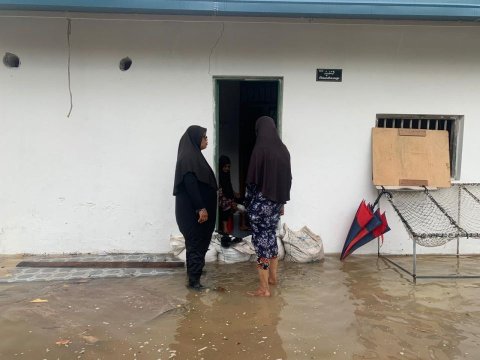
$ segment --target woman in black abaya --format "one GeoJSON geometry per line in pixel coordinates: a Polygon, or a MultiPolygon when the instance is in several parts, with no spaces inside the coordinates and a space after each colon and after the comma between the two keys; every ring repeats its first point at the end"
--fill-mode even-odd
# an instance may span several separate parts
{"type": "Polygon", "coordinates": [[[201,152],[207,147],[208,141],[205,128],[194,125],[189,127],[180,140],[178,150],[173,194],[176,198],[175,207],[176,220],[180,230],[185,239],[188,282],[189,287],[198,290],[203,288],[200,282],[200,278],[205,262],[205,255],[208,249],[215,224],[217,196],[217,185],[214,173],[201,152]]]}
{"type": "Polygon", "coordinates": [[[252,244],[254,245],[257,257],[257,266],[260,284],[258,289],[250,294],[256,296],[270,296],[269,285],[277,284],[278,249],[276,238],[276,228],[279,220],[284,211],[284,205],[290,198],[290,192],[292,180],[290,157],[288,149],[279,138],[275,124],[272,118],[264,116],[258,119],[256,123],[256,142],[250,160],[247,177],[247,189],[245,202],[252,229],[252,244]]]}

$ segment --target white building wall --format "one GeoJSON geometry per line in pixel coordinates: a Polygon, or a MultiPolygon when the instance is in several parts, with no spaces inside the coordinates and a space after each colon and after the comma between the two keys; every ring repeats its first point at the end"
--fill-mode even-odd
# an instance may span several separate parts
{"type": "MultiPolygon", "coordinates": [[[[163,252],[169,250],[169,236],[179,232],[175,222],[172,187],[178,140],[189,125],[198,124],[208,128],[210,145],[204,154],[213,166],[215,140],[213,76],[262,76],[283,77],[282,135],[292,155],[293,186],[284,221],[294,229],[306,224],[322,236],[327,252],[339,252],[360,199],[374,200],[376,193],[371,182],[370,134],[377,113],[446,114],[465,115],[461,181],[480,182],[480,173],[477,158],[480,153],[480,109],[477,98],[480,91],[480,27],[470,24],[372,23],[291,21],[278,19],[264,20],[132,17],[72,20],[71,47],[71,88],[73,96],[73,110],[69,118],[67,20],[57,18],[19,18],[7,16],[0,17],[0,55],[7,51],[20,55],[20,69],[0,68],[0,253],[125,252],[163,252]],[[316,68],[343,68],[343,83],[315,82],[316,68]],[[130,71],[121,72],[117,64],[125,55],[133,59],[130,71]]],[[[411,242],[396,216],[387,206],[392,231],[386,235],[383,251],[397,253],[411,252],[411,242]]],[[[475,240],[462,242],[462,252],[480,252],[475,240]]],[[[377,245],[370,243],[357,252],[374,253],[377,245]]],[[[453,243],[434,251],[452,251],[453,243]]]]}

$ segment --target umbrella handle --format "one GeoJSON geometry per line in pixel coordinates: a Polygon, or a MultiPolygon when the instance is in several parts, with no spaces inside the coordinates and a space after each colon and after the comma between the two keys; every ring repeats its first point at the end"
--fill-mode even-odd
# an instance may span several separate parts
{"type": "Polygon", "coordinates": [[[383,195],[385,195],[390,199],[392,198],[392,194],[390,192],[386,191],[384,187],[382,185],[382,189],[380,193],[373,204],[372,209],[376,207],[380,199],[383,195]]]}

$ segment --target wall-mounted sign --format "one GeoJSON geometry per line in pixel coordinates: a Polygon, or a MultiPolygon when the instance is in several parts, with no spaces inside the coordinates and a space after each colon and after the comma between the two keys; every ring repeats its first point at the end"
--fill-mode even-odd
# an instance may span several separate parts
{"type": "Polygon", "coordinates": [[[337,82],[341,82],[342,80],[342,69],[317,69],[316,77],[316,81],[324,81],[337,82]]]}

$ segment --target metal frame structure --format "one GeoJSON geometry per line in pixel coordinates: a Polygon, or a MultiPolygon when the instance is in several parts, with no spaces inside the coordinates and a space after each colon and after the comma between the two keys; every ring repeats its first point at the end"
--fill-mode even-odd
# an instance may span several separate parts
{"type": "MultiPolygon", "coordinates": [[[[380,252],[380,239],[377,239],[378,252],[377,253],[378,257],[383,259],[396,267],[411,276],[415,284],[417,279],[457,279],[480,278],[480,274],[476,275],[464,275],[460,274],[440,275],[417,275],[417,257],[416,252],[417,240],[415,239],[418,235],[413,230],[404,217],[399,209],[394,205],[394,195],[383,188],[379,196],[386,193],[388,200],[406,228],[409,234],[413,244],[413,250],[412,254],[413,260],[412,272],[407,269],[380,252]]],[[[460,238],[465,237],[480,238],[480,234],[476,233],[468,232],[460,226],[461,200],[460,194],[462,190],[466,192],[469,195],[480,205],[480,199],[467,189],[466,186],[479,186],[480,184],[466,183],[464,184],[457,184],[459,193],[458,210],[458,219],[454,220],[452,216],[430,195],[426,187],[424,187],[424,192],[440,211],[447,217],[451,224],[455,226],[458,230],[456,238],[457,242],[456,252],[457,262],[458,267],[458,261],[461,257],[459,248],[460,238]]]]}

